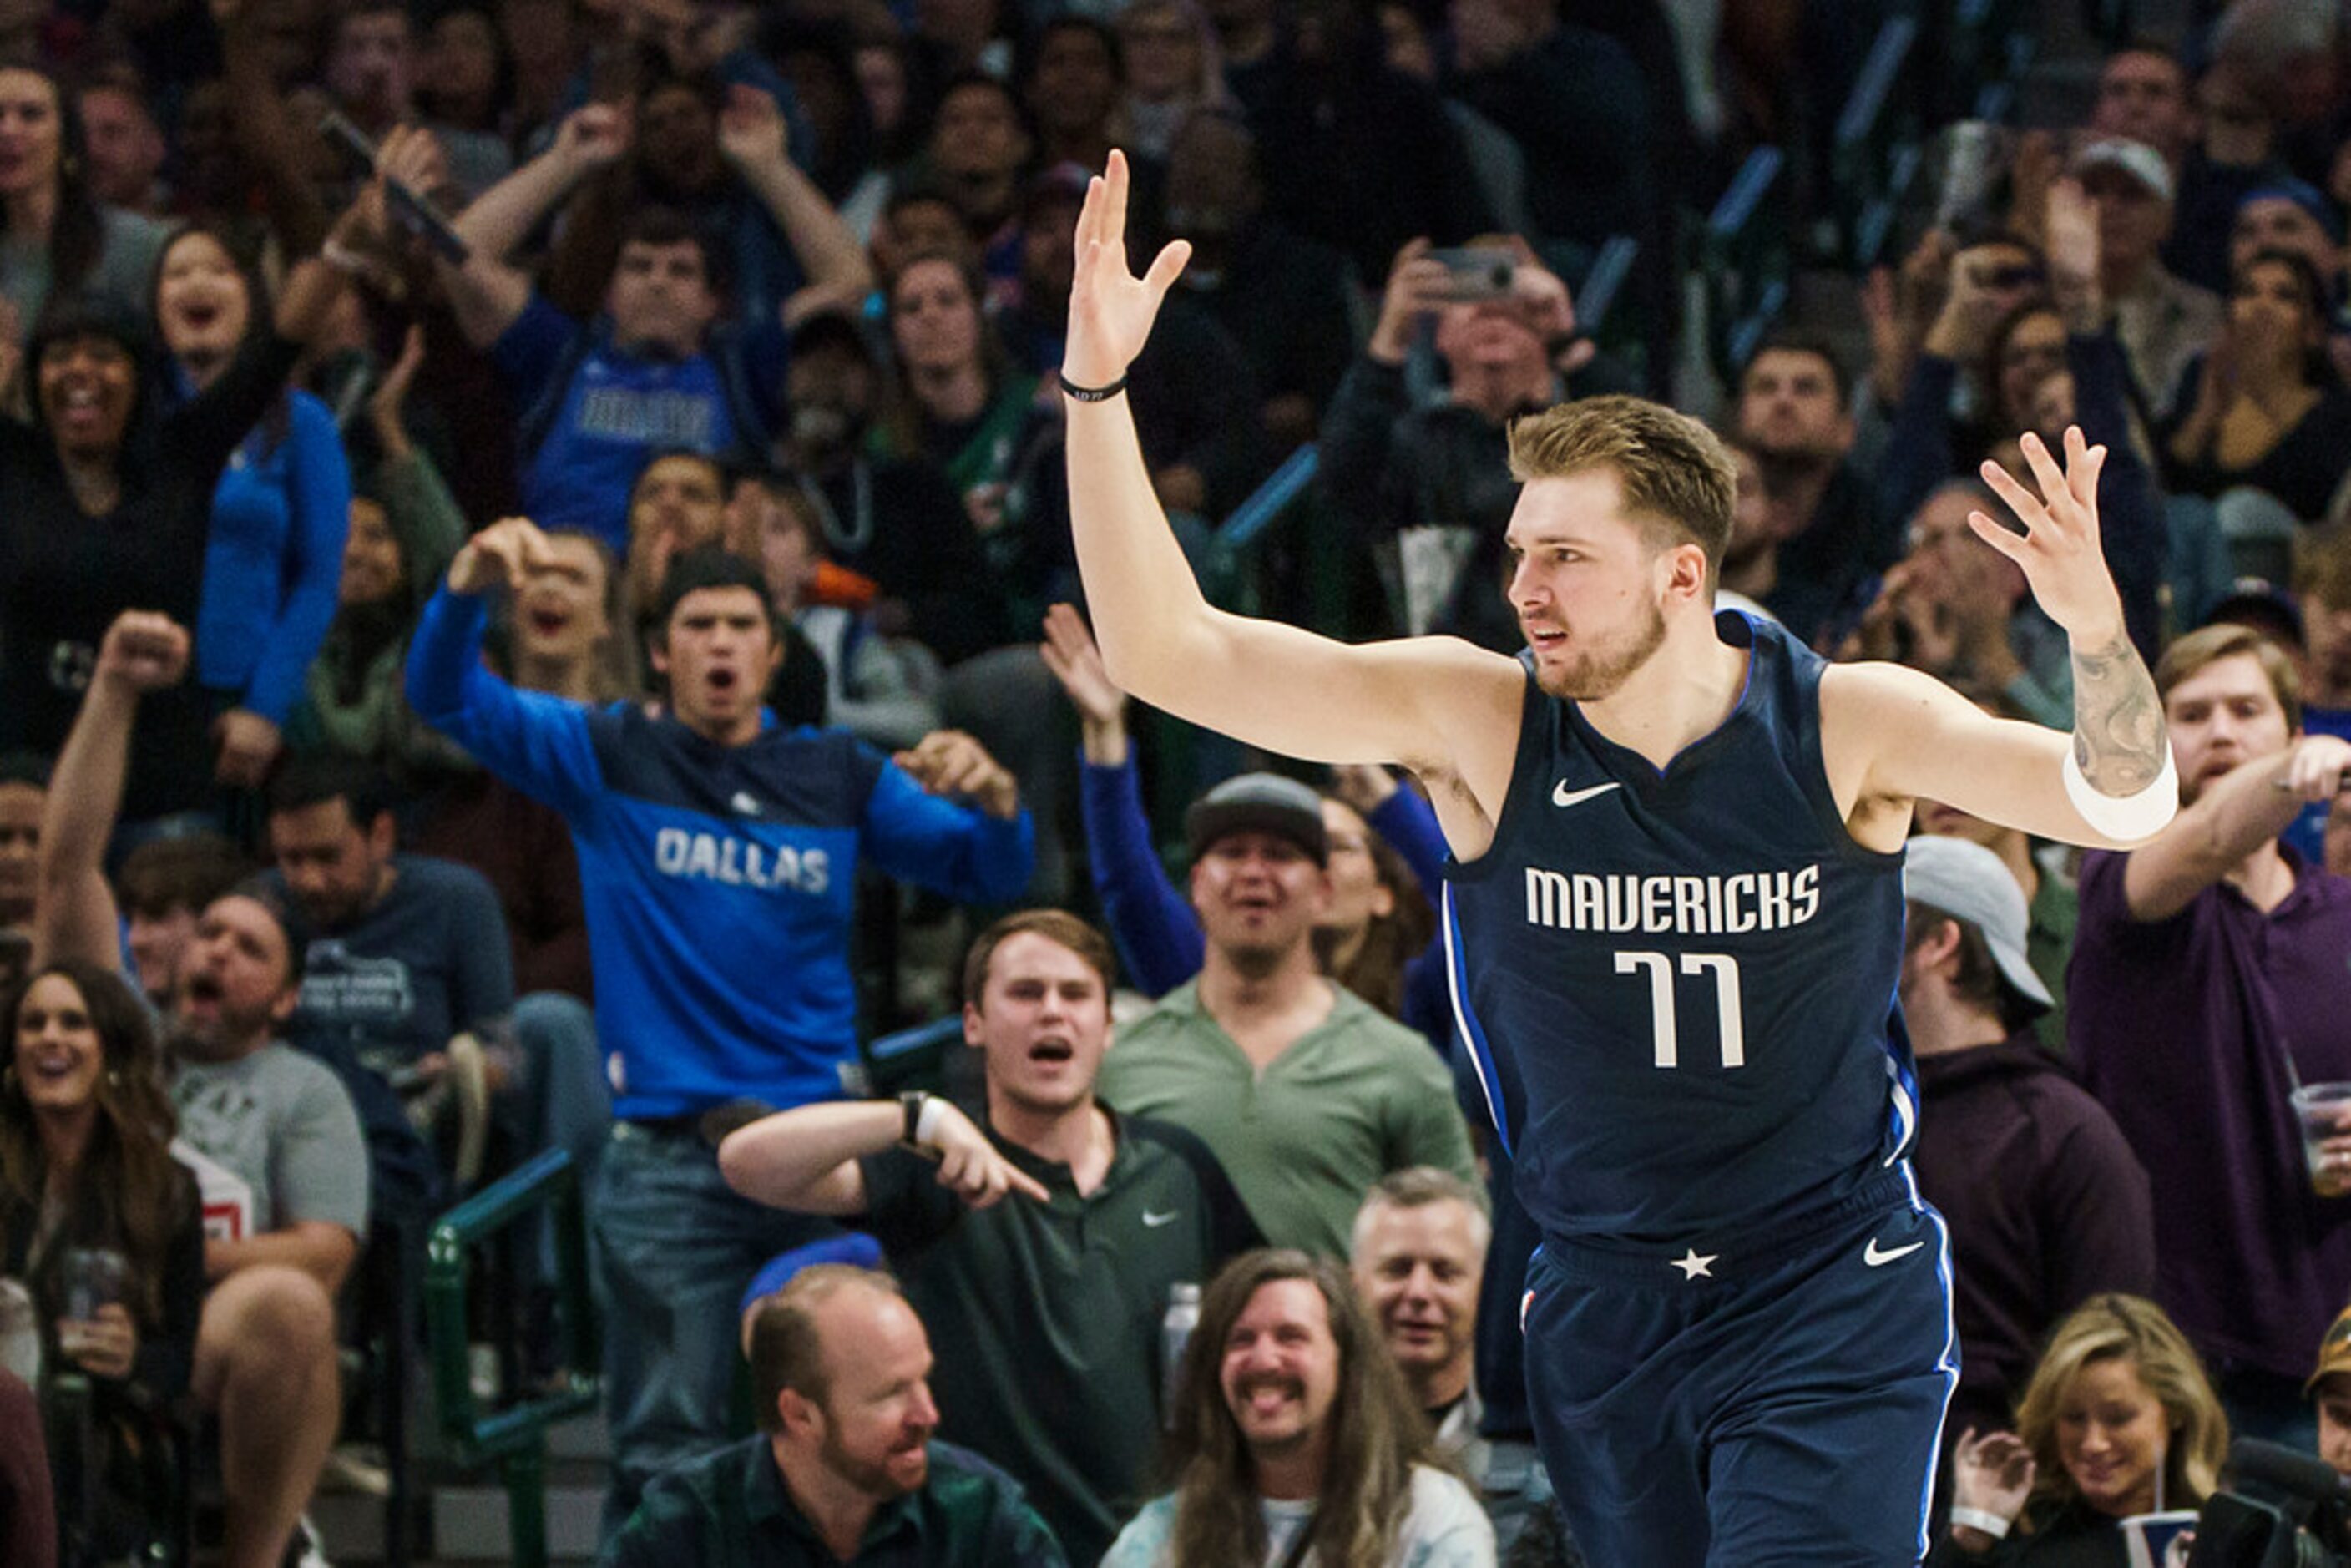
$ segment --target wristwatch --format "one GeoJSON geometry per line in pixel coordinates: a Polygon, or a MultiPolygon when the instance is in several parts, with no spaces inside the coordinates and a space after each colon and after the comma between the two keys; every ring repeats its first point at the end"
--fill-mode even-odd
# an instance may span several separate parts
{"type": "Polygon", "coordinates": [[[899,1095],[903,1112],[901,1144],[912,1149],[922,1148],[917,1134],[925,1104],[932,1097],[921,1091],[907,1091],[899,1095]]]}

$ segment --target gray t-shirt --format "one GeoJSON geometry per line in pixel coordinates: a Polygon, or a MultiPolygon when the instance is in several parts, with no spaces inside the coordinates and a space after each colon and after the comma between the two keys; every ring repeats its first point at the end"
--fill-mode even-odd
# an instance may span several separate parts
{"type": "Polygon", "coordinates": [[[218,1063],[180,1062],[171,1089],[184,1142],[251,1187],[251,1236],[305,1221],[334,1223],[362,1238],[366,1234],[369,1195],[368,1155],[358,1115],[343,1085],[327,1066],[286,1046],[274,1043],[236,1061],[218,1063]]]}

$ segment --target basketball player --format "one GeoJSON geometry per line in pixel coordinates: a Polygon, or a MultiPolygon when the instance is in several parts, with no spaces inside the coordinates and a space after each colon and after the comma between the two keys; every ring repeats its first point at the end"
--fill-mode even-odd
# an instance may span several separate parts
{"type": "Polygon", "coordinates": [[[1957,1374],[1944,1227],[1918,1197],[1906,1159],[1917,1113],[1911,1056],[1894,1000],[1902,944],[1901,850],[1918,796],[2043,836],[2092,846],[2137,844],[2168,821],[2178,799],[2159,706],[2099,551],[2095,487],[2105,454],[2069,430],[2064,461],[2025,438],[2041,497],[1996,466],[1985,476],[2025,526],[2020,534],[1978,513],[1976,532],[2018,564],[2074,649],[2074,735],[1992,718],[1927,675],[1889,664],[1830,666],[1771,626],[1712,608],[1736,482],[1723,447],[1697,422],[1638,399],[1593,399],[1522,419],[1510,432],[1513,470],[1525,485],[1509,526],[1511,601],[1530,646],[1516,661],[1440,637],[1352,646],[1208,607],[1157,507],[1120,388],[1188,248],[1174,243],[1137,278],[1123,253],[1126,166],[1115,152],[1084,204],[1063,376],[1077,554],[1112,678],[1140,699],[1267,749],[1330,763],[1402,763],[1427,786],[1452,852],[1443,899],[1456,1006],[1524,1201],[1544,1232],[1522,1312],[1539,1439],[1578,1542],[1596,1564],[1882,1567],[1920,1557],[1939,1424],[1957,1374]]]}

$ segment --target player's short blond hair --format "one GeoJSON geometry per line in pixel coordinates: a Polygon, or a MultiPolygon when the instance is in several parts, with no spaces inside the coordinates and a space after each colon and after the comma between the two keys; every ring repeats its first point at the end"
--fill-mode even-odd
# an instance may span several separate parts
{"type": "Polygon", "coordinates": [[[1564,402],[1516,420],[1508,430],[1510,473],[1522,483],[1605,469],[1616,475],[1625,517],[1650,528],[1665,548],[1693,541],[1705,552],[1711,581],[1731,537],[1738,485],[1737,466],[1725,444],[1703,423],[1662,404],[1631,396],[1611,395],[1564,402]]]}

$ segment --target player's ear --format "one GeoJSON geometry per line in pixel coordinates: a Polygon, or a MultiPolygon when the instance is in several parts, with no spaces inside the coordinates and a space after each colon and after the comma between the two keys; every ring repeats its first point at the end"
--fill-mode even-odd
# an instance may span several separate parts
{"type": "Polygon", "coordinates": [[[1694,540],[1684,539],[1661,552],[1662,589],[1668,598],[1687,598],[1702,602],[1710,602],[1709,565],[1704,548],[1694,540]]]}

